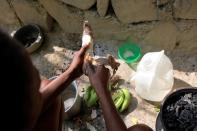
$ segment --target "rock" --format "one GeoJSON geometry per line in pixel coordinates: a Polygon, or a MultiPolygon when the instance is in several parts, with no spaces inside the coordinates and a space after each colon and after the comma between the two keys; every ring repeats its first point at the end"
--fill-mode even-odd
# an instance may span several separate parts
{"type": "Polygon", "coordinates": [[[109,5],[109,0],[97,0],[97,10],[99,14],[99,15],[104,17],[106,15],[109,5]]]}
{"type": "Polygon", "coordinates": [[[53,50],[56,52],[65,52],[65,48],[60,47],[56,46],[53,46],[53,50]]]}
{"type": "Polygon", "coordinates": [[[15,14],[13,9],[12,9],[7,1],[8,0],[1,0],[0,3],[0,13],[1,11],[0,20],[0,24],[1,26],[6,25],[19,25],[19,22],[15,14]]]}
{"type": "Polygon", "coordinates": [[[37,24],[43,28],[44,30],[49,31],[51,30],[53,20],[51,16],[49,16],[47,12],[41,6],[38,2],[34,1],[20,0],[13,0],[11,2],[17,15],[23,23],[24,24],[29,24],[34,23],[32,24],[37,24]]]}
{"type": "Polygon", "coordinates": [[[91,123],[86,122],[87,128],[88,129],[91,131],[97,131],[95,127],[90,124],[91,123]]]}
{"type": "Polygon", "coordinates": [[[142,45],[143,45],[146,50],[145,52],[152,51],[159,51],[163,49],[169,51],[173,50],[173,47],[174,49],[176,43],[176,39],[178,34],[177,28],[174,23],[170,22],[162,22],[156,26],[146,35],[142,45]]]}
{"type": "Polygon", "coordinates": [[[156,7],[154,5],[154,0],[111,0],[114,11],[119,20],[124,23],[133,23],[137,22],[148,21],[157,20],[156,7]]]}
{"type": "Polygon", "coordinates": [[[97,13],[93,11],[85,11],[85,13],[84,15],[86,20],[88,20],[92,27],[95,39],[100,39],[98,38],[105,39],[115,39],[122,40],[126,39],[129,35],[129,31],[126,27],[122,26],[121,25],[115,18],[111,17],[107,19],[102,17],[99,17],[97,13]]]}
{"type": "Polygon", "coordinates": [[[55,73],[57,75],[61,75],[62,73],[62,71],[60,70],[56,70],[55,73]]]}
{"type": "Polygon", "coordinates": [[[197,0],[175,0],[174,4],[173,8],[174,6],[174,16],[175,18],[190,19],[197,19],[197,0]]]}
{"type": "Polygon", "coordinates": [[[92,110],[91,117],[91,119],[95,119],[97,117],[97,113],[96,110],[92,110]]]}
{"type": "Polygon", "coordinates": [[[39,1],[44,7],[47,11],[57,22],[64,31],[70,33],[80,33],[82,32],[82,28],[83,18],[80,16],[75,12],[70,11],[67,5],[61,3],[56,0],[39,0],[39,1]]]}
{"type": "Polygon", "coordinates": [[[83,0],[83,3],[82,0],[60,0],[63,2],[67,4],[78,8],[84,10],[86,10],[93,6],[96,2],[96,0],[83,0]]]}

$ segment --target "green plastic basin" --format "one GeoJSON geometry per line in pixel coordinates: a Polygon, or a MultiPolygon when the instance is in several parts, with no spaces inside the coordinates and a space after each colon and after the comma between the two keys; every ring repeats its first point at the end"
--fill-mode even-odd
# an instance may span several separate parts
{"type": "Polygon", "coordinates": [[[119,45],[118,52],[118,57],[124,61],[128,64],[131,64],[137,61],[138,61],[141,56],[141,51],[140,47],[136,44],[132,42],[127,42],[123,43],[120,47],[119,45]]]}

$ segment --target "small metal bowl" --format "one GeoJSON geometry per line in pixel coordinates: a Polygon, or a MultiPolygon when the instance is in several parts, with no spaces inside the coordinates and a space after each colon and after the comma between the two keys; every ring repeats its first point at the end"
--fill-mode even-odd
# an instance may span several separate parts
{"type": "Polygon", "coordinates": [[[28,24],[30,25],[26,25],[11,33],[11,36],[18,41],[26,48],[29,53],[31,53],[38,49],[41,45],[43,41],[43,34],[39,26],[34,24],[28,24]]]}
{"type": "Polygon", "coordinates": [[[64,119],[67,120],[69,119],[80,112],[81,106],[81,97],[79,95],[76,83],[75,81],[73,82],[64,90],[62,94],[62,98],[64,103],[65,112],[64,113],[64,119]]]}
{"type": "MultiPolygon", "coordinates": [[[[62,92],[61,96],[62,94],[62,98],[64,106],[64,119],[67,120],[71,118],[79,113],[81,108],[81,97],[79,95],[78,88],[76,82],[77,81],[73,81],[69,86],[65,88],[66,89],[62,92]]],[[[52,77],[48,80],[53,80],[57,78],[59,76],[55,76],[53,77],[52,77]]]]}

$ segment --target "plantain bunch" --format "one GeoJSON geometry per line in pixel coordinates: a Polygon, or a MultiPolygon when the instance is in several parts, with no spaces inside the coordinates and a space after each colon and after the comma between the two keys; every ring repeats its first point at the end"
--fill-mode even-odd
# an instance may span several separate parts
{"type": "MultiPolygon", "coordinates": [[[[119,112],[121,112],[125,111],[128,107],[130,105],[132,96],[131,95],[128,89],[124,88],[119,88],[121,89],[118,89],[114,92],[112,94],[112,98],[116,108],[119,112]]],[[[92,86],[88,86],[85,91],[85,92],[83,96],[85,102],[87,106],[87,107],[91,107],[96,105],[98,100],[97,94],[96,93],[93,87],[92,86]]],[[[109,85],[108,89],[111,91],[111,87],[109,85]]]]}
{"type": "Polygon", "coordinates": [[[85,93],[83,97],[85,102],[87,106],[87,107],[91,107],[96,105],[98,100],[97,94],[96,93],[93,87],[92,86],[88,86],[85,91],[85,93]]]}
{"type": "Polygon", "coordinates": [[[126,110],[129,106],[131,102],[131,98],[132,98],[130,93],[128,89],[124,88],[120,88],[122,89],[118,89],[115,93],[112,94],[112,98],[116,108],[119,112],[122,112],[126,110]]]}

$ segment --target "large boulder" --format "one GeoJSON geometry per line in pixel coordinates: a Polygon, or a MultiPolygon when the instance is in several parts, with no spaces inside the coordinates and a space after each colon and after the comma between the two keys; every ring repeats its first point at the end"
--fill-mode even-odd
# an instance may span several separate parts
{"type": "Polygon", "coordinates": [[[60,0],[63,2],[67,4],[78,8],[84,10],[86,10],[93,6],[96,2],[96,0],[60,0]]]}
{"type": "Polygon", "coordinates": [[[100,16],[105,16],[108,10],[109,4],[109,0],[97,0],[97,10],[100,16]]]}
{"type": "Polygon", "coordinates": [[[8,0],[1,0],[0,3],[0,13],[1,11],[0,20],[0,24],[1,26],[6,25],[18,25],[19,23],[19,22],[15,14],[13,9],[12,9],[7,1],[8,0]]]}
{"type": "Polygon", "coordinates": [[[157,15],[156,8],[154,4],[154,0],[111,0],[114,11],[119,20],[124,23],[133,23],[137,22],[148,21],[157,20],[157,15]]]}
{"type": "Polygon", "coordinates": [[[165,50],[172,51],[174,48],[176,44],[178,34],[178,30],[176,26],[173,22],[161,22],[152,29],[145,37],[143,42],[143,46],[144,46],[146,50],[145,52],[152,51],[159,51],[163,49],[165,50]]]}
{"type": "Polygon", "coordinates": [[[73,11],[69,10],[68,6],[56,0],[39,0],[39,1],[44,7],[48,12],[57,22],[64,31],[70,33],[81,33],[82,31],[82,26],[83,20],[82,16],[79,15],[75,12],[71,12],[73,11]]]}
{"type": "Polygon", "coordinates": [[[49,31],[51,30],[53,20],[51,16],[41,7],[39,3],[35,1],[19,0],[13,0],[11,2],[18,17],[23,23],[24,24],[31,24],[31,23],[40,25],[44,30],[49,31]]]}
{"type": "Polygon", "coordinates": [[[197,0],[175,0],[174,5],[174,16],[175,18],[190,19],[197,19],[197,0]]]}
{"type": "Polygon", "coordinates": [[[115,39],[122,40],[126,39],[129,35],[129,31],[127,31],[127,28],[123,26],[114,18],[109,18],[99,17],[97,13],[93,11],[85,11],[85,13],[84,15],[86,20],[88,20],[92,27],[94,32],[95,39],[115,39]]]}

